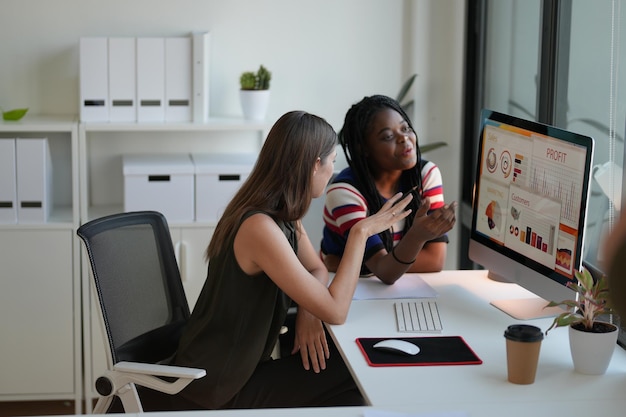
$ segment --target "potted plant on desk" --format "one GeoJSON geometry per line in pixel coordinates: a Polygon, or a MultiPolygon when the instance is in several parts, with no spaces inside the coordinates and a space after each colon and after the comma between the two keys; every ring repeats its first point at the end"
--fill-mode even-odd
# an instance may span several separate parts
{"type": "Polygon", "coordinates": [[[577,300],[552,301],[545,307],[564,306],[570,308],[556,317],[551,325],[546,331],[546,336],[552,328],[569,326],[569,335],[570,349],[575,371],[585,374],[600,375],[606,372],[616,344],[619,330],[615,324],[600,320],[600,316],[613,314],[610,303],[607,277],[602,274],[596,282],[588,269],[584,268],[580,271],[575,271],[576,282],[570,282],[566,285],[573,289],[577,295],[577,300]]]}
{"type": "Polygon", "coordinates": [[[246,119],[255,120],[264,120],[265,118],[269,101],[271,73],[265,66],[261,65],[256,73],[251,71],[243,72],[240,77],[240,99],[244,116],[246,119]]]}

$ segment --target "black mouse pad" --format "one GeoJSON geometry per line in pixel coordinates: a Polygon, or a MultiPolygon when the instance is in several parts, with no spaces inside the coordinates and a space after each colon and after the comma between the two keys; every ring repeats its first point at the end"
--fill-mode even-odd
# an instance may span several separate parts
{"type": "Polygon", "coordinates": [[[463,338],[459,336],[432,336],[434,337],[362,338],[357,338],[356,343],[360,348],[370,366],[421,366],[482,364],[482,361],[467,344],[463,338]],[[420,349],[420,353],[413,355],[384,351],[374,348],[373,345],[382,340],[388,339],[397,339],[415,343],[420,349]]]}

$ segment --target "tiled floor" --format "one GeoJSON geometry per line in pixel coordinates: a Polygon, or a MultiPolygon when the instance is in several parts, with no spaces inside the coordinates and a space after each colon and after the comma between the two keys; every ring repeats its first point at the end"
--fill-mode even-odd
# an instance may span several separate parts
{"type": "Polygon", "coordinates": [[[74,403],[71,401],[31,401],[27,402],[0,402],[0,417],[19,416],[33,416],[56,415],[67,415],[74,414],[74,403]]]}

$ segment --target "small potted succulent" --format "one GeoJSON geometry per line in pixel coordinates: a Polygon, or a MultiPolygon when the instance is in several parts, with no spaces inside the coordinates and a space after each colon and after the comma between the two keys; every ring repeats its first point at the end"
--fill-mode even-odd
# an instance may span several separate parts
{"type": "Polygon", "coordinates": [[[575,271],[576,282],[572,281],[566,285],[573,289],[578,298],[556,302],[552,301],[545,307],[564,306],[569,309],[556,317],[551,325],[546,331],[546,336],[552,328],[569,326],[570,348],[575,370],[581,373],[598,375],[606,372],[616,344],[618,335],[618,329],[616,325],[602,320],[601,316],[611,315],[613,311],[609,298],[608,279],[603,273],[596,281],[586,267],[579,271],[575,271]]]}
{"type": "Polygon", "coordinates": [[[240,77],[240,98],[243,112],[246,119],[257,120],[264,120],[266,115],[267,109],[269,102],[269,90],[271,78],[271,72],[261,64],[259,68],[256,72],[249,71],[243,72],[240,77]]]}

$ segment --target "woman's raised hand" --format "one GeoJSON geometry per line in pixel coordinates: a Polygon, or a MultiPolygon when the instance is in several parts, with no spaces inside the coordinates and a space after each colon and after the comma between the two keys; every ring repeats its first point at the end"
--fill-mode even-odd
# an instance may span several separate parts
{"type": "Polygon", "coordinates": [[[426,241],[436,238],[446,233],[452,229],[456,221],[455,211],[457,206],[456,201],[434,210],[428,215],[428,210],[430,206],[428,200],[424,200],[417,212],[414,218],[412,228],[417,230],[420,239],[426,241]]]}
{"type": "Polygon", "coordinates": [[[412,194],[407,195],[406,197],[402,198],[402,193],[398,193],[388,200],[377,213],[371,215],[355,224],[353,228],[357,227],[362,230],[369,236],[376,234],[388,229],[399,220],[405,218],[411,213],[411,209],[406,209],[407,206],[413,198],[412,194]]]}

